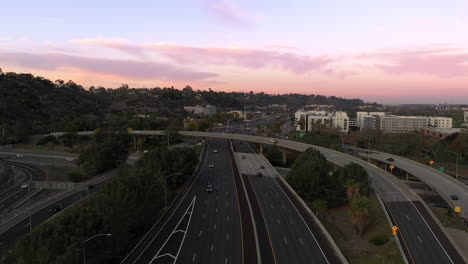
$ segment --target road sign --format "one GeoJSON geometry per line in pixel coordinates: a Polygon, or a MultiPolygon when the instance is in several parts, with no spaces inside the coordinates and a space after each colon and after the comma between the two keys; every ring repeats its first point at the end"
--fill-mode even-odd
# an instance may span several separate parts
{"type": "Polygon", "coordinates": [[[38,150],[39,149],[42,149],[43,147],[43,145],[37,145],[38,150]]]}
{"type": "Polygon", "coordinates": [[[30,188],[43,189],[58,189],[65,190],[78,189],[83,187],[87,185],[82,183],[64,182],[59,182],[39,181],[31,181],[28,183],[30,188]]]}
{"type": "Polygon", "coordinates": [[[459,206],[455,206],[454,210],[456,213],[460,213],[461,211],[461,207],[459,206]]]}
{"type": "Polygon", "coordinates": [[[440,167],[439,169],[442,173],[443,171],[444,173],[445,169],[444,167],[440,167]]]}
{"type": "Polygon", "coordinates": [[[392,233],[395,237],[397,235],[397,231],[393,230],[392,229],[392,233]]]}
{"type": "Polygon", "coordinates": [[[299,137],[304,137],[305,135],[305,133],[301,133],[300,132],[299,137]]]}
{"type": "Polygon", "coordinates": [[[393,226],[392,229],[393,231],[397,231],[398,229],[398,227],[397,226],[393,226]]]}
{"type": "Polygon", "coordinates": [[[392,171],[395,167],[394,165],[390,165],[389,167],[392,171]]]}
{"type": "Polygon", "coordinates": [[[432,160],[429,161],[430,165],[433,165],[434,161],[432,160]]]}

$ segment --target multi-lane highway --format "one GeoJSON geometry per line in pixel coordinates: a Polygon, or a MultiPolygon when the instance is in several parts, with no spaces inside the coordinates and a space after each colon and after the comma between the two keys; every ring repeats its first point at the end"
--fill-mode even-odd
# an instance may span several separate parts
{"type": "Polygon", "coordinates": [[[244,247],[255,247],[253,241],[242,242],[242,230],[239,205],[231,160],[227,140],[214,139],[209,141],[205,156],[195,177],[189,184],[188,189],[179,200],[169,210],[166,217],[161,220],[122,263],[243,263],[244,247]]]}
{"type": "Polygon", "coordinates": [[[261,154],[257,154],[248,142],[234,141],[236,150],[236,160],[245,182],[253,187],[255,194],[255,198],[259,201],[261,214],[264,217],[274,254],[274,263],[341,263],[336,254],[326,241],[322,240],[320,245],[315,234],[294,204],[276,180],[279,176],[276,171],[266,159],[261,154]],[[258,176],[259,172],[263,176],[258,176]]]}
{"type": "MultiPolygon", "coordinates": [[[[390,214],[395,218],[393,224],[400,225],[399,236],[407,254],[407,259],[416,263],[464,263],[462,258],[423,206],[421,206],[420,198],[413,193],[405,184],[400,182],[391,174],[379,168],[360,159],[344,153],[321,147],[295,141],[279,139],[273,139],[266,137],[226,133],[206,132],[178,131],[183,136],[189,136],[239,140],[245,142],[249,142],[268,145],[275,144],[281,148],[302,152],[309,148],[313,148],[318,150],[331,162],[341,166],[348,163],[353,162],[358,163],[366,169],[372,179],[372,184],[378,195],[386,204],[390,214]]],[[[165,135],[165,131],[131,131],[130,134],[141,135],[165,135]]],[[[78,136],[79,134],[88,132],[78,132],[78,136]]],[[[61,133],[55,133],[57,136],[61,133]]]]}

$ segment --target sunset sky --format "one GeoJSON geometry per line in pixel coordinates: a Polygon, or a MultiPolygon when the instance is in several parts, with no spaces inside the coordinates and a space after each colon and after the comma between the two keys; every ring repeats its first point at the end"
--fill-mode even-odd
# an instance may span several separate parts
{"type": "Polygon", "coordinates": [[[0,66],[4,71],[27,72],[53,79],[72,80],[86,87],[91,86],[117,87],[124,83],[134,87],[174,86],[180,88],[189,85],[196,89],[211,89],[219,91],[250,91],[270,93],[296,93],[333,95],[350,98],[355,97],[382,103],[468,103],[468,0],[436,0],[413,1],[403,0],[295,0],[285,1],[263,0],[151,0],[145,1],[111,0],[57,0],[25,1],[0,1],[0,66]]]}

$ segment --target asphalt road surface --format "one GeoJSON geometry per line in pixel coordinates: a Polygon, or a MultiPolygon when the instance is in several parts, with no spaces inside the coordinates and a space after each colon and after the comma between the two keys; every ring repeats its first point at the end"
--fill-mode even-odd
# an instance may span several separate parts
{"type": "Polygon", "coordinates": [[[200,165],[200,169],[188,190],[181,199],[168,213],[168,217],[145,238],[146,241],[138,245],[134,250],[122,263],[237,263],[243,263],[243,248],[241,222],[239,215],[238,201],[233,174],[233,169],[226,140],[215,139],[209,142],[206,156],[200,165]],[[214,190],[208,193],[208,184],[214,190]],[[212,163],[215,168],[209,168],[212,163]]]}

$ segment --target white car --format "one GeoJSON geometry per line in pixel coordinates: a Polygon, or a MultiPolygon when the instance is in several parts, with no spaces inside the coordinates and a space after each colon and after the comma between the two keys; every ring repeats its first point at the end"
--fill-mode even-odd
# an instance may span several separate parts
{"type": "Polygon", "coordinates": [[[16,157],[21,158],[25,157],[24,156],[23,154],[17,154],[16,157]]]}
{"type": "Polygon", "coordinates": [[[213,190],[212,185],[210,184],[208,184],[206,191],[208,192],[212,192],[213,190]]]}
{"type": "Polygon", "coordinates": [[[66,161],[67,161],[71,162],[75,160],[75,158],[71,157],[67,158],[66,157],[66,161]]]}
{"type": "Polygon", "coordinates": [[[273,139],[268,140],[272,143],[277,143],[277,140],[273,139]]]}
{"type": "Polygon", "coordinates": [[[212,163],[210,163],[209,166],[209,168],[214,168],[214,164],[212,163]]]}
{"type": "Polygon", "coordinates": [[[218,151],[219,150],[215,149],[214,148],[213,153],[218,153],[218,151]]]}
{"type": "Polygon", "coordinates": [[[28,187],[28,184],[27,183],[23,183],[21,186],[22,189],[24,189],[28,187]]]}

